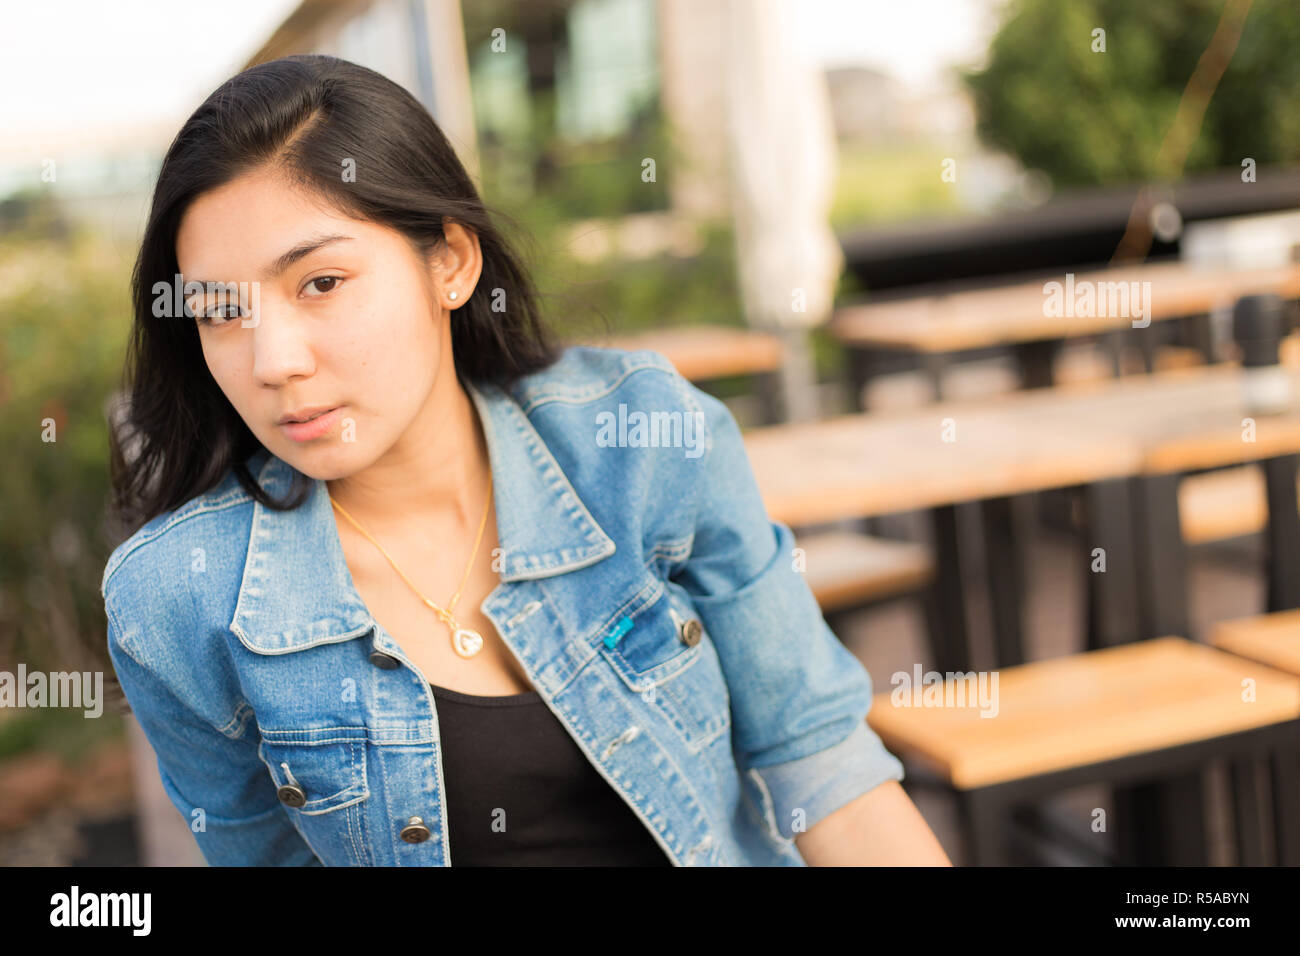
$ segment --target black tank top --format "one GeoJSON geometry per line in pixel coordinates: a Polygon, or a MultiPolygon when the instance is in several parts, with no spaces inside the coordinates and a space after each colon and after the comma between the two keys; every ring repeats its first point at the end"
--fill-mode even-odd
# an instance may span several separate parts
{"type": "Polygon", "coordinates": [[[436,699],[441,738],[451,861],[452,866],[672,866],[671,861],[630,807],[593,766],[536,691],[502,696],[471,695],[430,684],[436,699]]]}

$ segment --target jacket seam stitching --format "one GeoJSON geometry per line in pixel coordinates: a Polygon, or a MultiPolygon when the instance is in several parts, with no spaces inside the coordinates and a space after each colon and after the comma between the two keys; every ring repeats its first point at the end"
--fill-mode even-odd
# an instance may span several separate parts
{"type": "Polygon", "coordinates": [[[689,556],[693,543],[694,534],[693,532],[668,542],[659,542],[652,547],[646,559],[645,564],[647,568],[651,567],[660,556],[671,560],[677,558],[683,559],[689,556]]]}
{"type": "Polygon", "coordinates": [[[106,613],[118,637],[115,643],[121,651],[129,657],[138,667],[154,676],[164,690],[169,695],[200,720],[227,739],[234,740],[242,739],[242,721],[240,717],[240,709],[248,705],[243,700],[234,715],[223,727],[219,727],[187,705],[171,685],[167,683],[134,652],[124,639],[124,632],[110,601],[106,599],[105,604],[106,613]],[[240,732],[234,735],[227,733],[226,729],[237,723],[241,724],[240,732]]]}
{"type": "Polygon", "coordinates": [[[112,563],[106,571],[101,587],[101,596],[105,596],[108,585],[128,558],[141,547],[161,537],[180,523],[192,517],[226,509],[252,500],[243,489],[227,493],[227,495],[209,502],[176,512],[162,527],[155,529],[137,540],[112,563]]]}
{"type": "Polygon", "coordinates": [[[542,405],[552,402],[560,402],[570,405],[583,405],[607,396],[616,389],[629,377],[639,371],[654,371],[663,373],[671,380],[678,377],[676,371],[657,363],[645,363],[624,367],[618,377],[607,383],[602,391],[588,394],[567,395],[560,393],[541,394],[530,399],[521,407],[526,415],[542,405]]]}

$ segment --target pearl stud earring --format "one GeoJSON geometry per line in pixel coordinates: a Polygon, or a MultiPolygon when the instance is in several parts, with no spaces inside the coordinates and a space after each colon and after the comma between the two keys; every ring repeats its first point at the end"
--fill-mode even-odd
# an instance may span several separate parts
{"type": "Polygon", "coordinates": [[[448,291],[448,297],[450,300],[454,300],[458,298],[458,292],[454,291],[448,291]]]}

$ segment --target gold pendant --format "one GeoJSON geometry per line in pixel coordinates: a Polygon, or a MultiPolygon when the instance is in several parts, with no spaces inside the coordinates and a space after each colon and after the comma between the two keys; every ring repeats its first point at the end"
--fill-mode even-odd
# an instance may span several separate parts
{"type": "Polygon", "coordinates": [[[452,641],[454,650],[460,656],[466,658],[472,657],[480,651],[483,645],[483,638],[477,631],[466,628],[459,628],[454,631],[452,641]]]}

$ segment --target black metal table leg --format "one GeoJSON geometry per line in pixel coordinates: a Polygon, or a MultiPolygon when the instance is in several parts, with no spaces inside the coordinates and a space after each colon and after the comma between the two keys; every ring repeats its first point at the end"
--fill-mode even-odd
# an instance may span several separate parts
{"type": "Polygon", "coordinates": [[[1023,603],[1025,595],[1022,529],[1018,527],[1012,496],[981,501],[987,574],[996,658],[990,666],[994,669],[1015,666],[1025,662],[1022,621],[1023,603]]]}
{"type": "Polygon", "coordinates": [[[933,508],[931,513],[935,556],[935,574],[930,590],[930,609],[932,652],[936,669],[941,672],[970,670],[971,656],[966,614],[966,601],[962,578],[956,504],[933,508]]]}
{"type": "Polygon", "coordinates": [[[1293,733],[1289,740],[1284,740],[1273,752],[1269,758],[1269,763],[1273,825],[1276,838],[1277,866],[1300,866],[1300,747],[1293,733]]]}
{"type": "Polygon", "coordinates": [[[781,392],[781,379],[778,371],[774,370],[754,374],[753,378],[755,390],[763,418],[762,425],[775,425],[782,422],[785,414],[784,401],[781,392]]]}
{"type": "Polygon", "coordinates": [[[1205,805],[1202,770],[1192,770],[1154,782],[1114,788],[1116,834],[1122,860],[1128,864],[1147,866],[1202,866],[1208,864],[1208,841],[1205,829],[1205,805]]]}
{"type": "Polygon", "coordinates": [[[1233,805],[1232,809],[1238,853],[1236,862],[1241,866],[1256,866],[1265,865],[1263,835],[1263,816],[1260,808],[1262,792],[1259,783],[1260,762],[1258,758],[1242,758],[1228,761],[1228,766],[1233,805]]]}
{"type": "Polygon", "coordinates": [[[1191,639],[1189,624],[1186,551],[1182,537],[1178,506],[1178,488],[1181,476],[1175,473],[1143,476],[1133,479],[1133,488],[1139,585],[1141,589],[1142,638],[1151,638],[1173,635],[1191,639]]]}
{"type": "Polygon", "coordinates": [[[943,377],[950,364],[949,356],[942,353],[924,353],[920,358],[920,363],[928,379],[931,389],[933,400],[939,403],[943,398],[943,387],[942,383],[943,377]]]}
{"type": "Polygon", "coordinates": [[[987,791],[977,790],[956,792],[958,810],[965,839],[967,856],[966,866],[1005,866],[1009,864],[1006,807],[987,791]]]}
{"type": "Polygon", "coordinates": [[[1100,342],[1110,361],[1112,377],[1117,378],[1123,377],[1123,356],[1125,344],[1124,335],[1124,330],[1120,329],[1104,333],[1100,337],[1100,342]]]}
{"type": "Polygon", "coordinates": [[[1156,334],[1152,334],[1155,330],[1149,327],[1145,329],[1137,329],[1139,347],[1142,353],[1144,368],[1147,373],[1155,372],[1156,360],[1156,348],[1158,339],[1156,334]]]}
{"type": "MultiPolygon", "coordinates": [[[[1185,555],[1178,510],[1178,474],[1146,475],[1133,479],[1137,566],[1140,593],[1141,639],[1173,635],[1190,639],[1185,555]]],[[[1139,865],[1203,865],[1208,859],[1208,845],[1204,828],[1205,808],[1201,771],[1192,771],[1157,783],[1116,790],[1115,797],[1122,854],[1139,865]]]]}
{"type": "Polygon", "coordinates": [[[1019,367],[1023,389],[1049,387],[1054,383],[1054,361],[1063,344],[1063,339],[1051,339],[1016,343],[1013,348],[1019,367]]]}
{"type": "MultiPolygon", "coordinates": [[[[1055,382],[1055,361],[1064,344],[1064,339],[1050,339],[1015,343],[1011,350],[1018,367],[1022,389],[1050,388],[1055,382]]],[[[1061,489],[1048,489],[1038,495],[1034,504],[1046,524],[1068,527],[1070,502],[1068,492],[1061,489]]]]}
{"type": "Polygon", "coordinates": [[[1265,478],[1268,509],[1268,523],[1266,535],[1268,560],[1268,608],[1269,612],[1300,607],[1300,509],[1297,504],[1297,469],[1300,464],[1300,455],[1290,454],[1268,459],[1262,462],[1265,478]]]}
{"type": "Polygon", "coordinates": [[[849,392],[849,406],[851,411],[858,413],[867,411],[867,403],[865,397],[865,390],[870,381],[879,371],[879,356],[870,349],[851,345],[847,345],[846,350],[847,373],[849,392]]]}
{"type": "Polygon", "coordinates": [[[1093,483],[1083,488],[1085,534],[1082,543],[1082,562],[1087,609],[1086,648],[1090,650],[1132,642],[1140,638],[1140,625],[1132,503],[1129,479],[1118,478],[1093,483]]]}
{"type": "Polygon", "coordinates": [[[1187,339],[1191,346],[1200,352],[1206,365],[1214,364],[1217,360],[1212,323],[1210,313],[1201,313],[1196,315],[1188,317],[1184,320],[1187,339]]]}

